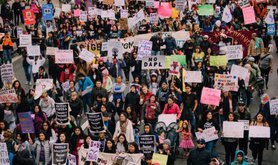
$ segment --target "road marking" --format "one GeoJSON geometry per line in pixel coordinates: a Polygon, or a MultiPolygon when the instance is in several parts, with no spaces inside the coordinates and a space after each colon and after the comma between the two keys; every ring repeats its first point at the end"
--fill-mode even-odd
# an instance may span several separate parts
{"type": "Polygon", "coordinates": [[[16,56],[12,59],[13,63],[14,63],[18,61],[18,60],[22,58],[22,56],[16,56]]]}

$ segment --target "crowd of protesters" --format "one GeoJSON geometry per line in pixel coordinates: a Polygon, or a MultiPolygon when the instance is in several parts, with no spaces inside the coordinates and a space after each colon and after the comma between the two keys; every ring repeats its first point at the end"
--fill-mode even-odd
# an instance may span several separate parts
{"type": "MultiPolygon", "coordinates": [[[[125,6],[104,5],[102,1],[92,1],[93,7],[105,10],[112,9],[115,13],[115,21],[100,16],[88,17],[87,23],[80,21],[78,17],[73,16],[74,9],[87,10],[86,0],[82,0],[77,3],[73,0],[60,0],[58,4],[71,4],[72,12],[61,12],[58,18],[48,21],[43,21],[41,11],[35,14],[36,21],[35,25],[24,25],[22,10],[29,8],[31,4],[36,5],[40,11],[42,4],[36,0],[14,0],[14,2],[5,0],[1,6],[1,15],[3,22],[0,26],[0,32],[6,34],[1,38],[2,47],[0,63],[2,64],[12,63],[12,55],[19,54],[23,59],[23,67],[26,79],[21,81],[15,77],[12,85],[8,87],[1,84],[2,88],[14,88],[19,99],[17,103],[1,102],[0,111],[0,140],[6,143],[9,154],[10,164],[24,164],[48,165],[52,164],[52,143],[69,143],[69,153],[75,155],[78,161],[79,149],[88,149],[91,140],[100,141],[102,145],[100,151],[106,153],[127,153],[131,154],[143,152],[138,149],[138,135],[155,135],[157,153],[167,155],[167,165],[173,165],[178,157],[186,158],[188,165],[222,164],[245,165],[251,160],[259,165],[263,164],[264,149],[268,147],[270,141],[271,149],[275,150],[275,145],[278,141],[278,115],[271,115],[269,101],[262,101],[257,109],[249,109],[253,99],[264,95],[268,89],[269,76],[274,68],[273,54],[278,41],[278,32],[271,36],[267,31],[267,25],[264,21],[269,11],[268,6],[274,6],[278,5],[275,1],[264,1],[258,4],[256,0],[250,0],[249,5],[254,7],[256,22],[248,25],[244,24],[242,9],[237,0],[217,0],[212,3],[214,9],[218,8],[221,12],[208,16],[199,16],[197,11],[199,6],[208,2],[203,0],[192,1],[191,5],[186,1],[184,9],[177,18],[159,18],[158,23],[150,23],[146,18],[130,30],[120,30],[119,26],[120,10],[127,9],[130,18],[142,8],[146,17],[156,12],[156,8],[146,7],[146,1],[125,0],[125,6]],[[114,55],[111,61],[107,60],[107,52],[101,51],[90,64],[78,57],[81,51],[87,48],[86,42],[96,42],[101,43],[109,40],[129,37],[149,33],[154,33],[150,40],[153,44],[151,55],[186,55],[186,66],[182,67],[187,70],[202,72],[203,81],[199,83],[184,83],[179,76],[171,76],[167,69],[148,70],[142,69],[142,61],[138,57],[137,51],[138,47],[134,46],[132,52],[124,52],[122,59],[114,55]],[[249,85],[245,83],[243,79],[238,79],[239,91],[222,90],[219,106],[201,104],[200,100],[203,87],[214,88],[214,73],[229,74],[232,64],[247,68],[250,74],[249,85]],[[221,138],[223,121],[237,121],[248,120],[251,126],[259,126],[270,127],[270,138],[248,138],[248,131],[244,130],[244,138],[222,138],[207,142],[203,139],[197,139],[194,132],[202,132],[207,128],[215,127],[217,133],[221,138]],[[230,39],[224,36],[224,31],[239,31],[242,30],[253,30],[246,56],[241,59],[229,61],[227,65],[218,67],[210,66],[210,57],[219,54],[214,47],[218,48],[223,46],[243,44],[236,38],[230,39]],[[173,148],[172,141],[165,138],[165,132],[155,130],[159,114],[176,114],[178,126],[176,132],[179,136],[177,140],[177,147],[173,148]],[[86,112],[101,112],[106,129],[96,134],[80,127],[86,119],[86,112]],[[74,64],[55,64],[55,57],[46,54],[47,47],[54,47],[73,50],[74,64]],[[23,34],[32,34],[32,45],[40,45],[40,56],[28,56],[26,48],[20,48],[17,33],[18,27],[23,27],[23,34]],[[69,102],[70,110],[70,125],[57,125],[55,113],[55,103],[69,102]],[[19,112],[31,112],[34,124],[35,133],[29,134],[22,133],[18,116],[19,112]],[[191,37],[182,46],[178,46],[174,37],[170,35],[163,39],[161,33],[180,30],[189,31],[191,37]],[[43,92],[39,98],[35,98],[35,87],[37,79],[53,79],[53,88],[43,92]],[[223,11],[227,5],[233,17],[228,23],[221,20],[223,11]],[[211,42],[210,36],[202,33],[216,32],[223,33],[217,42],[211,42]],[[221,157],[215,150],[216,143],[222,143],[225,150],[225,157],[221,157]],[[69,89],[64,91],[61,84],[69,80],[69,89]],[[87,88],[93,88],[87,94],[81,95],[87,88]],[[263,80],[263,86],[258,86],[257,82],[263,80]],[[251,149],[252,156],[246,157],[251,149]],[[77,31],[82,31],[82,35],[77,35],[77,31]]],[[[152,155],[145,155],[142,159],[142,164],[152,165],[152,155]]],[[[277,8],[273,13],[276,29],[278,20],[277,8]]],[[[85,164],[98,164],[86,160],[85,164]]],[[[175,7],[175,1],[170,1],[171,6],[175,7]]],[[[43,3],[52,4],[52,0],[48,0],[43,3]]]]}

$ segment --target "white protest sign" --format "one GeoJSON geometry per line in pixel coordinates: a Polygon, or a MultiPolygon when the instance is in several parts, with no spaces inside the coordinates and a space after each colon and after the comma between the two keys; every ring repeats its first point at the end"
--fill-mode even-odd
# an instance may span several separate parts
{"type": "Polygon", "coordinates": [[[108,42],[102,42],[101,52],[102,51],[108,51],[108,42]]]}
{"type": "Polygon", "coordinates": [[[202,82],[203,78],[201,71],[186,71],[185,76],[185,82],[189,82],[200,83],[202,82]]]}
{"type": "Polygon", "coordinates": [[[32,41],[31,34],[25,35],[26,34],[21,34],[19,37],[19,43],[20,43],[19,47],[26,47],[30,45],[32,45],[32,41]]]}
{"type": "Polygon", "coordinates": [[[17,37],[19,37],[22,33],[23,35],[23,29],[21,27],[17,27],[17,37]]]}
{"type": "Polygon", "coordinates": [[[60,18],[61,10],[62,12],[61,8],[55,8],[54,18],[60,18]]]}
{"type": "Polygon", "coordinates": [[[128,10],[122,9],[120,13],[121,18],[128,18],[128,10]]]}
{"type": "Polygon", "coordinates": [[[72,154],[69,153],[68,155],[68,159],[69,165],[76,165],[77,163],[76,156],[72,154]]]}
{"type": "Polygon", "coordinates": [[[79,17],[80,21],[87,22],[87,11],[81,11],[80,16],[79,17]]]}
{"type": "Polygon", "coordinates": [[[140,165],[141,163],[142,157],[144,157],[144,155],[142,153],[138,154],[126,154],[128,153],[113,154],[101,152],[99,154],[99,158],[98,165],[111,165],[115,164],[115,161],[119,160],[121,162],[126,162],[124,163],[120,163],[118,164],[125,165],[140,165]]]}
{"type": "Polygon", "coordinates": [[[117,40],[109,40],[108,43],[108,56],[113,57],[122,58],[123,52],[124,54],[123,50],[123,47],[121,42],[117,40]]]}
{"type": "Polygon", "coordinates": [[[252,138],[252,137],[255,138],[270,138],[270,127],[258,126],[249,126],[249,137],[252,138]]]}
{"type": "Polygon", "coordinates": [[[221,74],[217,74],[216,72],[214,79],[214,83],[215,81],[214,85],[217,89],[225,91],[238,91],[239,86],[238,85],[238,77],[234,75],[221,74]]]}
{"type": "Polygon", "coordinates": [[[0,160],[0,164],[3,165],[10,165],[9,157],[9,153],[8,152],[6,143],[0,143],[0,156],[1,154],[0,160]]]}
{"type": "Polygon", "coordinates": [[[125,6],[125,0],[114,0],[114,5],[117,6],[125,6]]]}
{"type": "Polygon", "coordinates": [[[274,24],[275,23],[274,14],[273,16],[273,11],[271,10],[269,10],[267,16],[265,18],[265,23],[270,24],[274,24]]]}
{"type": "Polygon", "coordinates": [[[18,98],[16,93],[14,89],[4,89],[4,88],[0,90],[0,103],[16,103],[18,102],[18,98]]]}
{"type": "Polygon", "coordinates": [[[55,53],[55,63],[58,64],[73,64],[74,62],[73,55],[73,51],[71,50],[56,50],[55,53]]]}
{"type": "Polygon", "coordinates": [[[231,73],[229,74],[236,76],[240,77],[239,78],[244,80],[246,86],[250,85],[249,84],[249,80],[250,74],[248,70],[248,69],[245,68],[240,66],[236,65],[233,64],[231,69],[231,73]]]}
{"type": "Polygon", "coordinates": [[[213,127],[203,130],[202,134],[201,132],[195,132],[197,139],[203,139],[207,142],[208,142],[218,139],[218,133],[217,135],[216,131],[215,127],[213,127]]]}
{"type": "Polygon", "coordinates": [[[71,12],[71,5],[69,4],[62,4],[62,11],[67,12],[65,13],[70,12],[71,12]]]}
{"type": "Polygon", "coordinates": [[[165,67],[165,56],[147,56],[149,57],[144,57],[142,60],[142,69],[164,69],[165,67]]]}
{"type": "Polygon", "coordinates": [[[92,161],[97,162],[99,156],[99,152],[101,144],[102,143],[98,141],[94,141],[92,140],[89,146],[89,150],[86,157],[86,161],[92,161]]]}
{"type": "Polygon", "coordinates": [[[41,52],[40,51],[40,46],[36,45],[36,46],[29,45],[28,47],[27,45],[27,55],[30,56],[40,56],[41,52]]]}
{"type": "Polygon", "coordinates": [[[226,7],[224,9],[222,17],[222,21],[226,22],[227,23],[231,22],[232,18],[233,18],[229,7],[226,5],[226,7]]]}
{"type": "Polygon", "coordinates": [[[244,130],[249,130],[249,120],[238,120],[238,122],[243,122],[244,124],[244,130]]]}
{"type": "Polygon", "coordinates": [[[150,13],[150,23],[155,24],[153,23],[158,23],[158,17],[157,13],[150,13]]]}
{"type": "Polygon", "coordinates": [[[176,0],[176,4],[175,8],[180,11],[183,11],[185,6],[185,0],[176,0]]]}
{"type": "Polygon", "coordinates": [[[243,58],[243,49],[242,45],[229,45],[231,46],[222,47],[226,50],[223,50],[227,53],[226,54],[228,60],[241,59],[243,58]]]}
{"type": "Polygon", "coordinates": [[[158,122],[164,122],[167,128],[171,123],[175,122],[174,123],[178,122],[177,121],[177,115],[175,114],[160,114],[158,117],[158,122]]]}
{"type": "Polygon", "coordinates": [[[242,122],[234,122],[224,121],[223,124],[223,137],[230,138],[243,138],[244,136],[244,123],[242,122]]]}
{"type": "Polygon", "coordinates": [[[81,59],[87,62],[87,63],[91,63],[92,62],[94,58],[94,54],[89,51],[85,49],[83,49],[80,54],[79,57],[81,59]]]}
{"type": "Polygon", "coordinates": [[[1,71],[1,79],[4,85],[5,84],[12,84],[13,76],[13,64],[4,64],[0,67],[1,71]]]}
{"type": "Polygon", "coordinates": [[[37,79],[36,81],[35,94],[34,98],[37,99],[42,95],[42,93],[53,88],[53,79],[37,79]]]}
{"type": "Polygon", "coordinates": [[[152,47],[152,41],[142,40],[140,40],[138,44],[138,58],[141,59],[145,56],[147,56],[151,55],[152,47]]]}
{"type": "Polygon", "coordinates": [[[70,89],[70,85],[69,81],[65,81],[65,82],[61,84],[61,86],[65,92],[69,90],[70,89]]]}
{"type": "Polygon", "coordinates": [[[270,114],[273,115],[277,115],[278,113],[278,99],[274,99],[276,100],[270,100],[269,105],[270,103],[270,114]]]}
{"type": "Polygon", "coordinates": [[[47,47],[46,50],[46,55],[55,55],[55,51],[59,49],[56,47],[47,47]]]}

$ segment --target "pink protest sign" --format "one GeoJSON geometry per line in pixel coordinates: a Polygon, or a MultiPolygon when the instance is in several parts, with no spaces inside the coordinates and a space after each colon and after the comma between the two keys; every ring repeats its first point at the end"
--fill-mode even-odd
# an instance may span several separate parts
{"type": "Polygon", "coordinates": [[[154,1],[154,8],[159,8],[159,6],[167,7],[171,7],[170,3],[166,2],[161,2],[161,3],[158,1],[154,1]]]}
{"type": "Polygon", "coordinates": [[[158,16],[163,18],[167,18],[172,16],[172,7],[169,5],[165,6],[159,6],[157,10],[158,16]]]}
{"type": "Polygon", "coordinates": [[[212,105],[219,106],[220,99],[221,97],[220,98],[221,94],[221,90],[209,88],[204,87],[202,91],[201,99],[201,103],[203,104],[212,105]]]}
{"type": "Polygon", "coordinates": [[[247,25],[245,24],[250,24],[256,22],[254,9],[253,8],[251,5],[250,7],[246,7],[242,9],[244,18],[244,24],[247,25]]]}
{"type": "Polygon", "coordinates": [[[74,17],[79,17],[81,13],[81,10],[79,9],[75,9],[74,12],[74,17]]]}
{"type": "Polygon", "coordinates": [[[31,9],[32,9],[34,13],[39,13],[39,10],[36,4],[31,4],[31,9]]]}

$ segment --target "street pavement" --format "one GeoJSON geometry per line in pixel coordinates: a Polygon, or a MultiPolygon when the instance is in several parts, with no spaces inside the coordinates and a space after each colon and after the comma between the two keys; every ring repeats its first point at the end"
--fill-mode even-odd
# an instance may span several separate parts
{"type": "MultiPolygon", "coordinates": [[[[278,54],[274,52],[273,57],[274,55],[274,64],[273,73],[270,74],[269,89],[265,92],[271,97],[278,96],[278,88],[277,84],[278,80],[277,74],[278,54]]],[[[16,55],[13,59],[13,65],[16,79],[17,78],[21,82],[23,87],[27,93],[30,88],[30,86],[26,85],[25,84],[26,81],[23,69],[22,62],[22,58],[16,55]]],[[[273,165],[277,164],[277,162],[278,152],[275,150],[271,150],[271,146],[269,144],[269,149],[264,151],[264,156],[263,165],[273,165]]],[[[253,99],[249,109],[252,115],[252,117],[258,112],[260,100],[256,94],[254,94],[254,99],[253,99]]],[[[219,154],[222,160],[224,160],[225,156],[224,148],[222,144],[218,141],[215,151],[219,154]]],[[[186,165],[186,159],[184,158],[179,158],[179,156],[175,163],[177,165],[186,165]]],[[[248,152],[248,157],[252,157],[251,155],[251,151],[248,152]]],[[[277,149],[278,151],[278,144],[276,144],[277,149]]]]}

